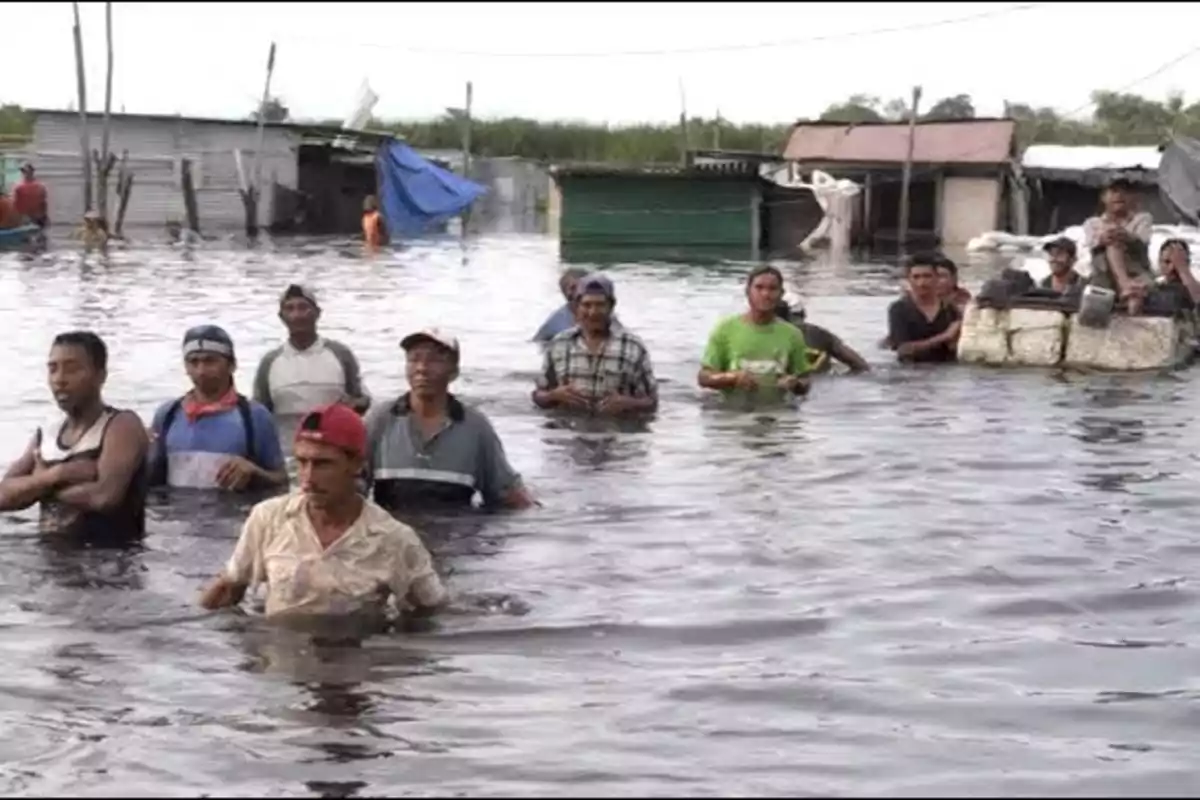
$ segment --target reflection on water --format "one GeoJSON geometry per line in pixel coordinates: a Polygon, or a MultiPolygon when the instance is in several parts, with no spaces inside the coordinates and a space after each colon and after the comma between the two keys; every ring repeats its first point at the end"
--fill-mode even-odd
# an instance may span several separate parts
{"type": "MultiPolygon", "coordinates": [[[[403,390],[399,338],[433,322],[455,330],[464,346],[460,395],[486,412],[543,506],[525,514],[412,516],[461,600],[453,612],[409,630],[372,633],[341,622],[324,631],[265,625],[254,612],[204,614],[196,595],[230,555],[249,502],[176,493],[153,500],[142,547],[88,548],[37,536],[35,511],[6,515],[0,540],[1,790],[11,794],[321,796],[555,794],[1031,794],[1180,795],[1194,791],[1196,590],[1189,576],[1199,568],[1195,375],[1113,376],[966,368],[896,369],[876,348],[896,274],[887,266],[781,265],[817,321],[877,364],[873,374],[821,381],[796,406],[746,411],[721,406],[695,388],[697,361],[712,322],[740,307],[744,267],[641,263],[606,266],[619,287],[622,320],[647,341],[660,379],[661,409],[645,421],[572,419],[534,411],[528,398],[541,357],[528,336],[559,302],[554,243],[538,237],[419,241],[370,259],[351,241],[215,242],[197,250],[116,248],[105,258],[58,251],[32,260],[0,256],[0,308],[13,331],[0,403],[0,441],[12,459],[50,408],[43,362],[53,332],[93,326],[111,347],[108,401],[144,414],[186,389],[178,342],[188,325],[216,322],[234,334],[244,392],[260,356],[282,339],[273,300],[290,281],[313,283],[325,296],[324,332],[353,346],[377,399],[403,390]]],[[[975,289],[983,273],[966,267],[962,280],[975,289]]]]}

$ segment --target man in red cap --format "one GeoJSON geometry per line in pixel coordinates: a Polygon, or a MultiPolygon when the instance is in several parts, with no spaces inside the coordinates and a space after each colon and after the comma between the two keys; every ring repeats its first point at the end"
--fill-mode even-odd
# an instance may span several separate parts
{"type": "Polygon", "coordinates": [[[300,491],[258,503],[250,513],[228,565],[202,595],[201,605],[210,610],[239,604],[250,586],[267,584],[266,616],[270,617],[312,615],[347,615],[382,611],[381,601],[390,596],[400,612],[436,609],[448,596],[432,564],[432,559],[415,531],[357,492],[356,480],[363,466],[367,447],[367,432],[361,417],[347,405],[333,404],[316,409],[302,418],[295,434],[294,453],[299,472],[300,491]]]}

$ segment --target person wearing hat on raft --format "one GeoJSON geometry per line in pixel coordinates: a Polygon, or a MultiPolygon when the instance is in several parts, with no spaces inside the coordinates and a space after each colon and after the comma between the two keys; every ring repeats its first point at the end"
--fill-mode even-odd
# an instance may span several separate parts
{"type": "Polygon", "coordinates": [[[1147,294],[1155,287],[1148,250],[1153,228],[1153,217],[1147,212],[1137,210],[1131,183],[1126,179],[1118,177],[1107,182],[1101,196],[1102,213],[1086,220],[1083,225],[1086,250],[1090,253],[1092,269],[1088,281],[1089,285],[1114,291],[1118,299],[1125,301],[1130,314],[1139,314],[1147,294]]]}
{"type": "Polygon", "coordinates": [[[599,273],[585,276],[578,281],[572,303],[577,324],[557,335],[547,344],[542,369],[532,396],[533,402],[541,409],[559,408],[610,415],[655,411],[658,402],[657,385],[648,351],[641,338],[624,329],[613,331],[612,316],[616,303],[615,290],[611,281],[599,273]]]}
{"type": "Polygon", "coordinates": [[[363,385],[359,362],[349,347],[338,341],[320,336],[317,326],[323,311],[312,288],[291,283],[280,296],[279,318],[287,330],[288,340],[264,355],[257,368],[253,386],[253,398],[274,414],[284,447],[291,442],[297,421],[310,409],[334,402],[341,402],[364,414],[369,409],[371,398],[363,385]]]}
{"type": "Polygon", "coordinates": [[[1065,294],[1082,289],[1084,279],[1074,268],[1077,258],[1077,248],[1075,242],[1068,237],[1062,236],[1048,242],[1043,246],[1050,268],[1050,274],[1040,282],[1040,288],[1052,290],[1061,294],[1065,294]]]}
{"type": "Polygon", "coordinates": [[[285,487],[289,483],[284,458],[273,417],[263,405],[240,394],[234,385],[236,358],[232,340],[222,328],[214,325],[201,325],[189,329],[184,336],[182,348],[186,373],[194,386],[188,393],[159,407],[150,426],[153,443],[149,483],[154,486],[243,491],[285,487]]]}
{"type": "Polygon", "coordinates": [[[460,348],[457,339],[433,327],[407,335],[399,342],[406,355],[406,376],[411,390],[394,401],[378,404],[367,414],[368,446],[367,476],[374,501],[391,512],[471,507],[477,493],[487,511],[502,508],[521,509],[536,505],[518,473],[510,466],[500,439],[485,414],[463,403],[448,390],[451,383],[460,375],[460,348]]]}
{"type": "Polygon", "coordinates": [[[232,555],[221,574],[203,591],[199,604],[210,610],[239,605],[249,588],[266,586],[265,614],[268,618],[372,616],[427,612],[444,604],[449,596],[433,565],[432,558],[416,532],[358,492],[357,480],[367,454],[367,432],[359,413],[343,404],[330,404],[311,411],[298,423],[292,452],[299,468],[299,490],[260,502],[250,511],[232,555]]]}

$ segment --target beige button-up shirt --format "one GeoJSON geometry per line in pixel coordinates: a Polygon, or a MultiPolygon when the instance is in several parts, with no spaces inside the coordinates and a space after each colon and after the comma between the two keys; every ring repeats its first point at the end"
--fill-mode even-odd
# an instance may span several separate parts
{"type": "Polygon", "coordinates": [[[254,588],[264,583],[267,588],[266,615],[339,615],[379,609],[389,594],[399,610],[412,609],[414,600],[422,606],[436,606],[446,598],[446,590],[433,568],[431,556],[413,529],[399,521],[369,499],[365,499],[362,513],[352,526],[328,548],[323,548],[306,512],[304,494],[298,491],[264,501],[253,507],[224,573],[228,580],[254,588]]]}

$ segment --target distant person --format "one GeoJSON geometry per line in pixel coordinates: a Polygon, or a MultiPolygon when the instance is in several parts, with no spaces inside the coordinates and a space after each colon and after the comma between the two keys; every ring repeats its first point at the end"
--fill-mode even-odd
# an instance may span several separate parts
{"type": "Polygon", "coordinates": [[[151,463],[151,485],[205,489],[221,489],[238,492],[287,487],[288,477],[275,423],[270,412],[260,404],[241,395],[235,387],[233,375],[236,368],[236,359],[232,340],[224,330],[214,325],[202,325],[187,330],[182,346],[185,368],[193,387],[188,393],[159,407],[154,416],[151,428],[154,441],[151,463]]]}
{"type": "Polygon", "coordinates": [[[640,338],[626,330],[612,330],[612,320],[616,302],[613,283],[601,274],[587,275],[578,281],[573,302],[577,325],[556,335],[546,346],[542,371],[532,396],[534,404],[543,409],[559,408],[609,415],[655,411],[658,403],[657,385],[647,348],[640,338]]]}
{"type": "Polygon", "coordinates": [[[1136,199],[1129,181],[1119,178],[1108,182],[1101,194],[1102,213],[1086,220],[1083,225],[1085,245],[1090,254],[1092,270],[1088,280],[1089,285],[1114,291],[1119,300],[1126,301],[1129,314],[1138,314],[1147,295],[1154,283],[1148,252],[1153,228],[1153,219],[1149,213],[1136,210],[1136,199]]]}
{"type": "Polygon", "coordinates": [[[387,244],[387,233],[382,216],[378,208],[378,203],[375,195],[368,195],[363,202],[362,227],[364,242],[368,249],[374,251],[387,244]]]}
{"type": "Polygon", "coordinates": [[[1190,246],[1184,239],[1172,238],[1164,242],[1160,248],[1159,257],[1159,289],[1179,310],[1194,311],[1200,302],[1200,285],[1191,269],[1190,246]]]}
{"type": "Polygon", "coordinates": [[[1043,248],[1048,260],[1051,273],[1040,282],[1040,288],[1054,290],[1062,295],[1082,288],[1084,278],[1074,269],[1077,259],[1077,248],[1073,239],[1063,236],[1046,243],[1043,248]]]}
{"type": "Polygon", "coordinates": [[[6,230],[20,227],[25,224],[25,220],[16,210],[15,205],[10,197],[0,188],[0,230],[6,230]]]}
{"type": "Polygon", "coordinates": [[[37,428],[23,455],[11,465],[0,483],[0,511],[21,510],[40,502],[44,528],[72,534],[94,543],[143,535],[148,437],[136,412],[116,409],[104,403],[102,392],[107,376],[108,349],[102,339],[90,331],[60,333],[53,341],[48,361],[48,385],[61,413],[37,428]]]}
{"type": "Polygon", "coordinates": [[[952,305],[961,316],[972,299],[971,292],[960,286],[958,282],[958,268],[954,261],[939,253],[937,259],[936,270],[939,296],[946,302],[952,305]]]}
{"type": "Polygon", "coordinates": [[[533,341],[543,343],[550,341],[553,337],[575,326],[576,322],[572,300],[574,296],[577,282],[589,272],[585,269],[572,267],[563,271],[559,278],[559,287],[565,303],[551,314],[534,334],[533,341]]]}
{"type": "Polygon", "coordinates": [[[722,319],[711,332],[703,356],[697,382],[701,388],[719,390],[727,398],[737,393],[762,399],[778,400],[785,394],[805,394],[809,388],[810,363],[804,334],[796,327],[777,317],[776,310],[783,296],[783,275],[777,268],[764,266],[752,270],[746,279],[745,292],[749,307],[746,312],[722,319]]]}
{"type": "Polygon", "coordinates": [[[804,335],[811,371],[815,374],[827,372],[831,369],[833,359],[847,366],[852,373],[857,373],[870,371],[870,367],[863,357],[847,345],[838,337],[827,329],[807,321],[805,307],[800,301],[790,305],[785,301],[781,301],[777,308],[777,316],[799,328],[804,335]]]}
{"type": "Polygon", "coordinates": [[[279,304],[279,318],[287,330],[287,342],[266,353],[259,363],[254,380],[253,398],[274,414],[282,443],[292,441],[295,424],[311,409],[338,401],[364,414],[372,401],[363,385],[359,362],[349,347],[338,341],[320,336],[317,328],[322,311],[315,292],[310,287],[292,283],[281,294],[279,304]]]}
{"type": "Polygon", "coordinates": [[[269,618],[328,616],[385,615],[390,604],[400,614],[432,611],[445,603],[448,595],[418,534],[379,506],[358,494],[356,479],[364,464],[368,437],[361,417],[349,407],[336,404],[313,409],[298,425],[293,452],[299,467],[300,490],[256,504],[246,521],[232,555],[223,571],[202,594],[201,605],[209,610],[238,605],[251,587],[266,585],[265,615],[269,618]]]}
{"type": "Polygon", "coordinates": [[[396,400],[377,405],[366,416],[369,456],[367,465],[374,501],[394,513],[401,511],[470,508],[477,493],[485,509],[524,509],[536,504],[517,473],[509,463],[498,435],[485,414],[460,402],[448,389],[459,373],[460,349],[457,339],[433,328],[406,335],[400,344],[406,355],[406,375],[411,390],[396,400]]]}
{"type": "Polygon", "coordinates": [[[888,346],[896,352],[899,359],[906,362],[946,362],[956,360],[956,347],[961,325],[961,317],[955,307],[940,296],[936,271],[939,255],[930,253],[921,253],[911,257],[906,267],[908,292],[891,304],[888,310],[888,346]]]}
{"type": "Polygon", "coordinates": [[[22,180],[13,189],[13,201],[17,213],[28,218],[30,222],[43,229],[48,225],[48,197],[46,187],[35,178],[35,167],[27,162],[21,166],[22,180]]]}

